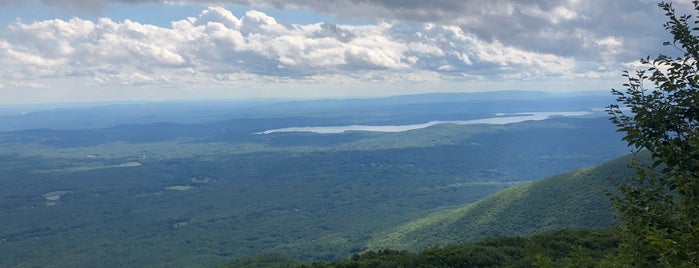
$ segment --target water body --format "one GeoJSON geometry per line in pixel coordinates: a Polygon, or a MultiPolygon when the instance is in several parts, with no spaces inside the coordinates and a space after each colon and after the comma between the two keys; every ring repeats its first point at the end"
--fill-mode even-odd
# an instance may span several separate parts
{"type": "Polygon", "coordinates": [[[386,132],[400,132],[424,128],[440,124],[457,124],[461,125],[478,124],[507,124],[528,121],[533,121],[544,120],[556,116],[582,116],[592,114],[592,112],[586,111],[569,111],[567,112],[545,112],[515,113],[509,114],[499,113],[494,117],[470,120],[450,121],[432,121],[420,124],[402,125],[381,125],[377,126],[363,125],[332,126],[316,127],[294,127],[275,129],[253,133],[256,134],[266,134],[282,132],[308,132],[326,134],[342,133],[349,131],[363,131],[386,132]]]}

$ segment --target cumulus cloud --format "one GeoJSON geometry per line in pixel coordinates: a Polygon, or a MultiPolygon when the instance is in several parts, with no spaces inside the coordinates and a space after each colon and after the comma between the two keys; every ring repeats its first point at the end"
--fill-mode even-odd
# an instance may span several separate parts
{"type": "MultiPolygon", "coordinates": [[[[542,76],[566,76],[578,71],[578,64],[573,57],[530,51],[495,40],[483,39],[459,26],[409,22],[379,23],[371,25],[338,25],[323,23],[301,25],[281,22],[262,12],[251,10],[239,18],[226,9],[219,7],[211,7],[202,11],[198,16],[173,22],[170,27],[160,27],[127,20],[118,22],[107,18],[92,21],[75,18],[68,20],[55,19],[30,23],[17,22],[11,25],[5,38],[0,40],[0,61],[5,67],[0,76],[24,81],[24,85],[37,86],[36,80],[71,77],[84,78],[96,85],[161,85],[260,79],[285,79],[319,81],[329,77],[343,76],[352,79],[415,81],[429,81],[439,77],[443,79],[463,79],[467,77],[488,77],[492,79],[523,78],[542,76]]],[[[599,47],[609,47],[610,51],[617,51],[620,41],[611,36],[594,43],[599,47]]]]}
{"type": "MultiPolygon", "coordinates": [[[[590,57],[600,56],[593,46],[597,41],[611,36],[630,40],[625,46],[626,53],[615,55],[619,60],[627,60],[631,57],[637,58],[639,53],[656,53],[654,44],[661,42],[662,37],[657,34],[662,31],[663,14],[656,6],[657,0],[612,1],[602,0],[494,0],[487,1],[477,0],[435,0],[431,1],[415,0],[396,1],[392,0],[337,0],[333,1],[319,0],[174,0],[70,0],[60,1],[34,0],[64,9],[84,9],[95,10],[113,3],[131,3],[198,4],[217,4],[243,6],[254,8],[301,9],[313,10],[343,18],[357,18],[388,21],[398,20],[422,23],[433,23],[445,25],[456,25],[486,41],[496,41],[508,46],[513,46],[525,50],[556,54],[561,56],[590,57]]],[[[676,1],[676,7],[686,9],[691,3],[687,0],[676,1]]],[[[8,4],[16,1],[0,0],[0,3],[8,4]]]]}
{"type": "Polygon", "coordinates": [[[50,88],[48,85],[42,83],[36,82],[16,81],[10,81],[8,84],[11,86],[21,88],[41,89],[45,89],[50,88]]]}

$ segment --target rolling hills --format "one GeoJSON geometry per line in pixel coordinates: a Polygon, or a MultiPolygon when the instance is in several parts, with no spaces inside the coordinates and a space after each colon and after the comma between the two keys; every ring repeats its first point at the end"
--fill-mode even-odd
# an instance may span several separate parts
{"type": "MultiPolygon", "coordinates": [[[[562,267],[591,267],[597,265],[608,265],[606,257],[617,250],[618,244],[612,206],[606,193],[608,189],[613,189],[615,183],[635,174],[628,166],[633,156],[627,155],[599,165],[508,188],[467,206],[442,211],[406,224],[386,235],[378,237],[368,242],[368,250],[344,260],[326,263],[322,262],[306,263],[281,255],[259,255],[241,259],[228,263],[221,267],[257,267],[261,264],[276,267],[485,267],[550,267],[554,265],[562,267]]],[[[648,155],[638,155],[642,161],[648,161],[648,155]]]]}
{"type": "MultiPolygon", "coordinates": [[[[592,165],[618,156],[626,150],[605,118],[554,118],[547,120],[504,125],[438,125],[423,129],[396,133],[351,132],[338,134],[284,133],[253,135],[245,123],[230,125],[228,133],[249,133],[243,137],[217,135],[214,125],[150,124],[79,130],[30,130],[1,133],[0,138],[3,148],[0,158],[1,218],[6,219],[0,233],[7,250],[0,252],[0,266],[122,267],[127,266],[212,266],[232,259],[265,253],[280,253],[304,260],[323,261],[339,260],[366,250],[367,241],[403,224],[441,209],[474,202],[509,186],[592,165]],[[51,245],[52,251],[44,251],[44,245],[51,245]]],[[[288,120],[282,118],[262,126],[266,128],[288,120]]]]}
{"type": "Polygon", "coordinates": [[[611,160],[629,151],[612,125],[595,109],[601,101],[566,103],[575,99],[517,97],[513,99],[487,94],[464,101],[451,95],[419,96],[406,100],[352,100],[243,105],[221,104],[188,103],[91,107],[11,115],[1,120],[33,123],[28,125],[4,125],[15,131],[0,131],[0,218],[4,219],[0,234],[0,266],[124,267],[181,266],[208,267],[234,259],[268,253],[277,253],[306,261],[334,261],[368,250],[366,244],[404,224],[442,210],[468,204],[508,187],[611,160]],[[302,132],[254,134],[265,130],[300,126],[399,125],[440,121],[481,119],[515,113],[556,112],[578,109],[592,114],[579,117],[560,117],[508,124],[438,125],[401,132],[352,131],[333,134],[302,132]],[[82,119],[81,114],[102,114],[82,119]]]}

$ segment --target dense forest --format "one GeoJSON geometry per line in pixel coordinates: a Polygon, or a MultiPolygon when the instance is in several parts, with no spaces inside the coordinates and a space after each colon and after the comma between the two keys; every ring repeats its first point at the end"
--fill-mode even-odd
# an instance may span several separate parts
{"type": "Polygon", "coordinates": [[[360,254],[356,254],[345,260],[334,262],[323,262],[305,263],[299,260],[273,254],[255,256],[234,261],[220,267],[311,267],[315,268],[326,267],[346,268],[353,267],[608,267],[613,266],[609,259],[616,253],[619,242],[614,233],[618,230],[611,228],[609,229],[583,230],[571,231],[567,230],[535,235],[527,237],[508,237],[490,238],[474,243],[453,244],[448,246],[430,248],[416,253],[407,251],[391,250],[368,251],[360,254]]]}
{"type": "MultiPolygon", "coordinates": [[[[89,266],[112,267],[135,266],[212,266],[248,256],[276,253],[308,261],[337,261],[370,249],[370,242],[385,236],[411,222],[433,214],[446,213],[504,189],[597,164],[626,154],[628,150],[607,119],[588,108],[588,116],[561,117],[507,124],[443,124],[402,132],[353,131],[335,134],[289,133],[253,134],[269,129],[299,125],[333,125],[333,115],[253,118],[249,114],[237,119],[194,123],[151,123],[111,126],[102,128],[30,129],[0,132],[3,149],[0,153],[2,218],[6,219],[0,232],[4,248],[0,253],[0,266],[89,266]]],[[[525,98],[504,112],[547,109],[539,98],[529,104],[525,98]]],[[[435,109],[434,120],[454,119],[458,112],[435,109]]],[[[395,110],[386,110],[383,114],[404,114],[405,105],[397,105],[395,110]]],[[[498,116],[494,114],[464,114],[464,119],[498,116]]],[[[378,118],[354,118],[356,124],[369,124],[378,118]]],[[[599,107],[608,99],[602,98],[585,105],[599,107]]],[[[75,110],[57,110],[51,115],[59,117],[75,110]]],[[[448,107],[440,103],[421,103],[426,107],[448,107]]],[[[556,110],[561,98],[547,99],[556,110]]],[[[49,116],[38,114],[22,114],[15,117],[49,116]]],[[[174,104],[164,104],[163,115],[174,104]]],[[[309,104],[297,103],[300,112],[309,104]]],[[[412,118],[404,123],[425,122],[412,118]]],[[[341,115],[336,124],[347,123],[341,115]]]]}
{"type": "MultiPolygon", "coordinates": [[[[466,206],[449,210],[445,210],[411,222],[386,235],[378,237],[369,242],[369,249],[391,249],[417,251],[433,246],[445,246],[449,244],[477,241],[488,238],[506,236],[524,236],[550,232],[565,229],[607,228],[618,224],[618,220],[614,218],[614,209],[608,195],[614,192],[615,184],[623,182],[634,174],[632,169],[628,167],[633,162],[633,157],[629,155],[595,166],[508,188],[466,206]]],[[[640,155],[638,160],[649,164],[649,155],[640,155]]]]}

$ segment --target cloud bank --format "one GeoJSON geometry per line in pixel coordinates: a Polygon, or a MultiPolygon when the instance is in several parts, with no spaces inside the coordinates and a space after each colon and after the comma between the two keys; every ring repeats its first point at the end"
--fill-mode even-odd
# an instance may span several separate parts
{"type": "MultiPolygon", "coordinates": [[[[255,8],[305,9],[332,15],[342,18],[359,18],[373,20],[391,21],[396,20],[447,25],[457,25],[465,32],[471,33],[484,40],[494,41],[528,50],[553,53],[566,56],[589,57],[594,56],[596,42],[607,37],[615,37],[626,42],[624,44],[629,52],[626,57],[642,52],[649,53],[653,46],[644,41],[655,39],[663,21],[662,13],[657,8],[657,0],[626,0],[618,1],[596,0],[495,0],[488,1],[476,0],[437,0],[429,1],[407,0],[398,1],[390,0],[336,0],[332,1],[320,0],[179,0],[76,0],[54,1],[43,0],[39,2],[65,9],[81,9],[96,10],[114,3],[136,4],[140,3],[222,5],[231,5],[255,8]]],[[[681,10],[686,10],[692,5],[690,0],[680,0],[673,3],[681,10]]],[[[15,2],[7,0],[0,0],[0,4],[15,2]]]]}
{"type": "MultiPolygon", "coordinates": [[[[659,53],[660,45],[668,37],[662,28],[663,17],[653,1],[511,0],[476,1],[472,0],[401,1],[373,0],[300,1],[262,0],[163,1],[153,0],[70,0],[58,1],[33,1],[68,11],[77,10],[97,13],[115,3],[127,4],[154,3],[170,5],[229,5],[263,9],[300,9],[329,14],[341,18],[359,18],[374,22],[361,25],[346,25],[326,23],[298,24],[281,21],[260,11],[250,10],[238,17],[224,7],[205,7],[197,16],[174,21],[168,26],[157,26],[130,20],[117,21],[107,18],[91,20],[81,19],[79,15],[73,18],[13,23],[0,33],[0,85],[3,90],[20,88],[49,89],[67,83],[74,87],[93,88],[102,86],[189,88],[204,85],[274,84],[284,85],[288,82],[337,84],[345,82],[380,83],[441,82],[492,82],[561,81],[578,85],[616,78],[638,58],[659,53]]],[[[14,1],[0,0],[0,6],[16,5],[14,1]]],[[[689,5],[689,1],[681,1],[675,5],[681,9],[689,5]]]]}
{"type": "MultiPolygon", "coordinates": [[[[576,73],[576,61],[570,57],[528,51],[498,42],[482,40],[474,34],[465,32],[458,26],[412,23],[405,23],[356,26],[321,23],[305,25],[282,23],[259,11],[249,11],[239,18],[224,8],[212,7],[202,11],[197,17],[173,22],[171,27],[159,27],[126,20],[119,23],[105,17],[95,22],[78,18],[67,20],[52,20],[10,24],[8,37],[0,40],[0,62],[7,67],[1,74],[7,79],[29,80],[33,78],[88,77],[95,84],[143,84],[196,83],[200,81],[278,78],[314,80],[329,76],[342,76],[348,79],[364,79],[368,77],[383,80],[398,79],[402,80],[457,79],[471,78],[498,79],[509,77],[525,78],[547,76],[570,76],[576,73]]],[[[606,41],[614,45],[613,40],[606,41]]]]}

